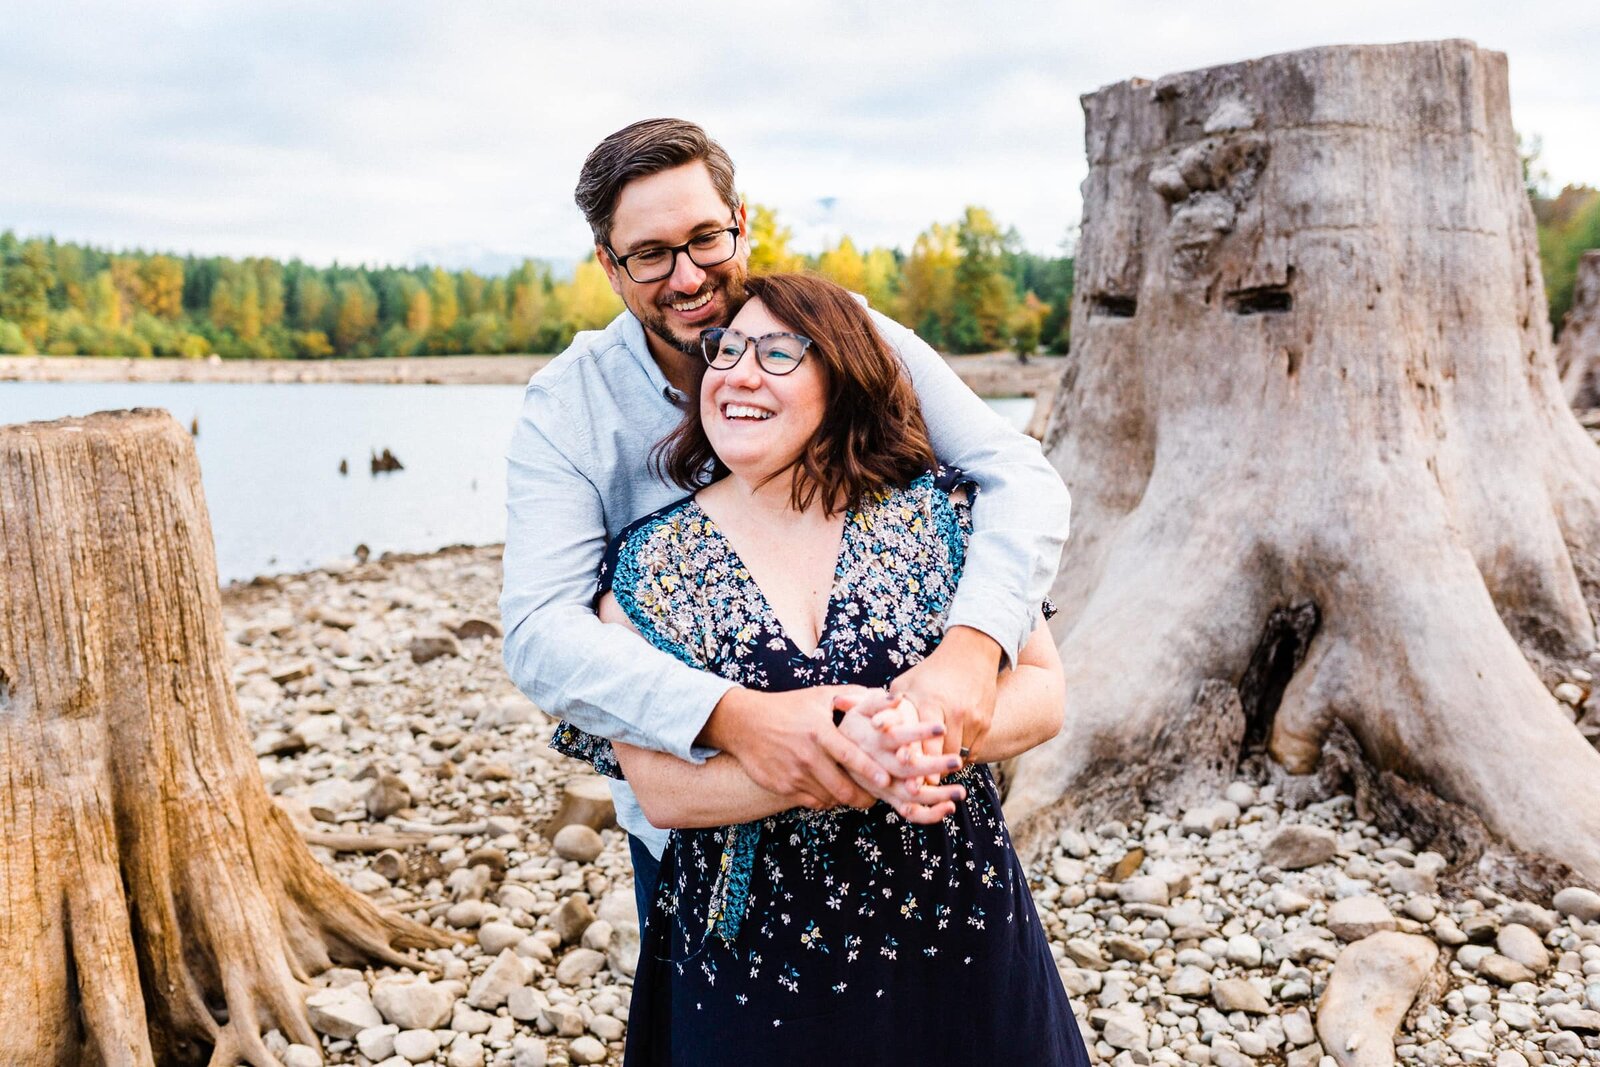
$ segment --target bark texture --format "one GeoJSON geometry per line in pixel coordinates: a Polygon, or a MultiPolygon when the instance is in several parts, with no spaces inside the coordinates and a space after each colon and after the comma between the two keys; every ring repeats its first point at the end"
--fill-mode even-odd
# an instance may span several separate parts
{"type": "MultiPolygon", "coordinates": [[[[1107,88],[1084,97],[1089,162],[1070,353],[1044,443],[1075,496],[1074,528],[1054,591],[1070,703],[1065,730],[1013,768],[1008,804],[1025,842],[1062,818],[1086,822],[1154,802],[1176,807],[1215,795],[1257,740],[1280,775],[1312,776],[1330,739],[1348,733],[1373,781],[1428,795],[1434,824],[1476,820],[1505,856],[1536,854],[1556,876],[1600,880],[1600,760],[1546,689],[1558,664],[1593,650],[1600,567],[1600,454],[1566,405],[1550,346],[1532,215],[1520,179],[1503,56],[1461,41],[1317,49],[1107,88]]],[[[1483,878],[1507,868],[1480,854],[1483,878]]],[[[1419,811],[1416,799],[1372,811],[1419,811]]]]}
{"type": "Polygon", "coordinates": [[[1600,326],[1600,248],[1583,253],[1577,269],[1572,306],[1564,317],[1557,347],[1557,362],[1570,404],[1580,410],[1600,406],[1600,326]]]}
{"type": "Polygon", "coordinates": [[[260,1036],[275,1027],[292,1040],[317,1045],[303,1002],[308,978],[336,961],[407,961],[399,949],[445,944],[436,931],[381,912],[322,868],[263,786],[234,697],[224,647],[211,534],[190,436],[164,412],[136,411],[0,428],[0,765],[7,779],[0,791],[0,961],[8,977],[0,991],[0,1043],[6,1063],[22,1065],[278,1064],[260,1036]]]}

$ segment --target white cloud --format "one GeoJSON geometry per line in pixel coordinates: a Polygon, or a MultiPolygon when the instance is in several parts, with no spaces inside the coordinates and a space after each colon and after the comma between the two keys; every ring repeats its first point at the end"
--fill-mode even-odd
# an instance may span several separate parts
{"type": "Polygon", "coordinates": [[[702,122],[735,155],[744,192],[777,208],[810,248],[843,231],[865,244],[909,244],[925,225],[982,203],[1039,251],[1053,250],[1077,219],[1083,171],[1080,94],[1134,75],[1149,77],[1313,45],[1463,36],[1508,53],[1518,128],[1544,137],[1544,160],[1556,182],[1600,180],[1600,91],[1589,62],[1600,50],[1600,4],[1546,2],[1533,18],[1504,4],[1359,0],[1307,10],[1260,2],[1204,5],[1153,0],[1115,5],[820,0],[761,4],[708,0],[696,5],[376,2],[304,3],[64,4],[11,2],[0,41],[0,138],[7,166],[0,192],[0,226],[107,244],[351,261],[407,261],[427,250],[473,249],[473,255],[580,255],[588,239],[570,194],[581,159],[601,136],[638,117],[673,113],[702,122]]]}

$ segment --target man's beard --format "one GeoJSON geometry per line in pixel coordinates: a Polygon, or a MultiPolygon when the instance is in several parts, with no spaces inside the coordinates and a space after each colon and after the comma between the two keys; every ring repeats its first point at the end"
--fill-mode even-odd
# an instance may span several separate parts
{"type": "MultiPolygon", "coordinates": [[[[667,314],[659,303],[649,305],[643,310],[648,313],[638,315],[643,326],[657,337],[685,355],[697,359],[702,356],[699,332],[687,338],[678,337],[670,328],[667,314]]],[[[714,282],[710,279],[695,293],[687,296],[675,295],[667,302],[677,303],[695,299],[720,289],[725,298],[728,321],[739,311],[746,299],[744,283],[748,273],[741,271],[729,272],[714,282]]],[[[727,320],[716,324],[726,326],[727,320]]]]}

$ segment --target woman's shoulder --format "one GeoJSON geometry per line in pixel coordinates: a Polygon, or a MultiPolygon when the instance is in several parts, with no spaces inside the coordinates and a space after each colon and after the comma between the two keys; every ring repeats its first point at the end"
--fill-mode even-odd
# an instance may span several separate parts
{"type": "Polygon", "coordinates": [[[912,479],[904,485],[887,487],[868,497],[858,510],[863,513],[884,509],[891,513],[908,509],[919,512],[933,510],[942,512],[949,508],[960,510],[969,506],[977,490],[976,484],[959,468],[939,466],[912,479]]]}
{"type": "Polygon", "coordinates": [[[669,548],[681,544],[685,537],[696,533],[689,528],[694,510],[694,498],[692,494],[639,518],[625,527],[609,541],[602,560],[599,576],[600,589],[602,593],[610,590],[620,562],[625,558],[635,557],[655,546],[669,548]]]}

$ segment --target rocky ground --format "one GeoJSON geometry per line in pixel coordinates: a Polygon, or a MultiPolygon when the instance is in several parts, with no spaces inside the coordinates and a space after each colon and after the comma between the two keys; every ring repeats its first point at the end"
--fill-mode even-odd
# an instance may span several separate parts
{"type": "MultiPolygon", "coordinates": [[[[463,936],[461,947],[430,954],[436,977],[386,969],[330,971],[308,1001],[324,1047],[278,1046],[288,1067],[318,1064],[618,1064],[638,943],[626,845],[618,831],[549,827],[565,789],[588,772],[545,748],[552,725],[504,677],[497,630],[498,550],[473,548],[231,587],[223,596],[238,691],[268,786],[342,878],[374,899],[463,936]]],[[[1095,1060],[1119,1065],[1286,1063],[1294,1067],[1390,1063],[1388,1049],[1403,1063],[1600,1064],[1600,895],[1574,887],[1549,900],[1508,900],[1486,890],[1447,899],[1439,890],[1445,859],[1359,821],[1347,796],[1293,809],[1277,802],[1271,787],[1238,781],[1212,803],[1183,814],[1066,833],[1034,869],[1036,899],[1095,1060]]],[[[1578,671],[1556,694],[1576,707],[1589,692],[1590,679],[1578,671]]]]}

